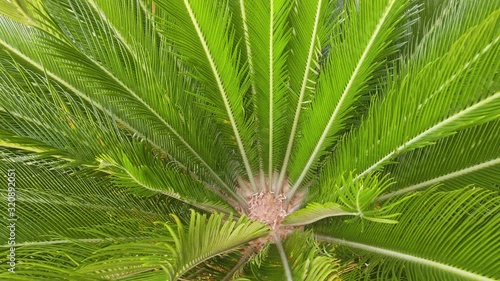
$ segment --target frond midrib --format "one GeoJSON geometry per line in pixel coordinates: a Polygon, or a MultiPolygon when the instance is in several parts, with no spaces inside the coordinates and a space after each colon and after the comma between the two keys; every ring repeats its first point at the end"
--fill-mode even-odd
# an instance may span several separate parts
{"type": "Polygon", "coordinates": [[[459,78],[462,73],[469,69],[471,65],[475,62],[483,55],[494,45],[500,41],[500,36],[497,37],[497,38],[483,48],[482,51],[474,56],[473,59],[464,64],[462,68],[460,68],[457,72],[453,73],[453,75],[442,84],[441,84],[437,90],[424,100],[424,102],[418,107],[420,108],[426,105],[431,99],[442,91],[449,85],[454,81],[459,78]]]}
{"type": "Polygon", "coordinates": [[[396,191],[383,195],[378,198],[378,201],[381,201],[389,199],[393,197],[405,194],[442,182],[458,177],[462,176],[485,169],[489,168],[496,165],[500,164],[500,158],[496,158],[481,163],[448,173],[444,175],[422,182],[415,184],[410,186],[404,187],[396,191]]]}
{"type": "Polygon", "coordinates": [[[319,23],[320,16],[322,4],[323,0],[319,0],[316,12],[315,17],[312,35],[310,41],[307,60],[301,85],[301,88],[293,120],[292,127],[285,154],[277,186],[282,186],[285,176],[287,169],[288,164],[292,151],[293,143],[295,139],[298,124],[301,110],[303,105],[303,101],[307,87],[308,78],[314,52],[319,23]]]}
{"type": "MultiPolygon", "coordinates": [[[[34,153],[41,154],[50,153],[53,158],[66,161],[70,163],[76,161],[75,159],[67,158],[60,155],[56,155],[55,153],[56,149],[52,150],[44,149],[40,148],[40,147],[23,145],[18,143],[7,142],[4,140],[0,140],[0,147],[3,147],[12,149],[16,149],[34,153]]],[[[91,165],[87,164],[83,164],[81,165],[90,167],[91,165]]]]}
{"type": "MultiPolygon", "coordinates": [[[[135,237],[124,237],[102,238],[95,238],[79,239],[63,240],[41,241],[36,241],[20,243],[16,243],[16,247],[19,247],[26,246],[24,247],[35,246],[53,245],[58,244],[74,244],[75,242],[90,243],[115,242],[113,241],[119,240],[132,241],[153,238],[150,236],[139,236],[135,237]]],[[[0,245],[0,248],[9,248],[12,246],[7,244],[8,245],[0,245]]]]}
{"type": "Polygon", "coordinates": [[[273,121],[274,115],[274,57],[274,0],[271,0],[270,2],[269,39],[269,146],[268,173],[269,181],[273,183],[273,141],[274,125],[273,121]]]}
{"type": "Polygon", "coordinates": [[[248,157],[243,144],[236,122],[232,113],[231,107],[227,95],[226,90],[222,81],[214,60],[197,19],[191,6],[188,0],[184,0],[184,4],[194,27],[197,35],[202,46],[209,63],[215,79],[224,104],[227,115],[231,124],[242,159],[251,184],[255,192],[257,189],[248,157]]]}
{"type": "Polygon", "coordinates": [[[355,68],[333,112],[329,119],[329,120],[314,149],[299,177],[289,192],[288,197],[291,198],[295,191],[299,188],[306,176],[310,168],[313,164],[315,160],[316,156],[319,152],[323,143],[326,139],[331,127],[333,124],[341,107],[355,80],[368,54],[378,35],[381,30],[384,23],[389,15],[392,8],[396,1],[395,0],[391,0],[386,7],[381,17],[378,22],[376,27],[365,48],[360,58],[357,63],[355,68]]]}
{"type": "MultiPolygon", "coordinates": [[[[59,83],[67,88],[80,97],[94,106],[102,112],[103,112],[121,124],[129,131],[146,140],[156,149],[161,150],[165,155],[169,155],[161,146],[143,134],[109,110],[95,100],[92,99],[87,95],[54,73],[46,69],[41,65],[30,58],[0,38],[0,44],[20,57],[28,63],[40,71],[45,73],[59,83]]],[[[226,191],[235,193],[231,189],[197,152],[182,137],[168,122],[159,116],[157,112],[153,110],[141,99],[136,94],[132,92],[136,98],[144,104],[152,113],[168,127],[171,131],[200,162],[221,185],[226,191]]],[[[121,85],[130,91],[131,90],[120,82],[122,81],[116,81],[121,85]]],[[[105,71],[109,72],[101,67],[97,62],[93,61],[96,65],[105,71]]]]}
{"type": "Polygon", "coordinates": [[[438,123],[416,136],[389,153],[374,164],[360,173],[352,180],[355,181],[364,176],[378,169],[384,163],[395,156],[406,150],[406,148],[416,143],[417,143],[428,135],[440,130],[442,128],[463,116],[476,109],[493,101],[493,100],[500,99],[500,91],[490,96],[473,105],[462,110],[448,117],[442,121],[438,123]]]}
{"type": "MultiPolygon", "coordinates": [[[[23,194],[23,196],[15,199],[16,201],[33,203],[37,203],[53,205],[69,206],[76,207],[88,207],[99,210],[108,211],[118,210],[130,213],[136,213],[146,215],[150,215],[159,216],[161,215],[150,211],[146,211],[137,209],[127,209],[105,205],[99,205],[91,203],[81,203],[73,201],[59,199],[57,200],[50,200],[30,198],[26,198],[26,194],[23,194]]],[[[26,193],[26,189],[22,192],[26,193]]]]}
{"type": "Polygon", "coordinates": [[[383,255],[392,257],[398,259],[431,267],[440,270],[448,272],[458,276],[463,277],[474,280],[487,281],[495,281],[493,279],[456,267],[424,258],[413,255],[407,254],[389,249],[384,248],[355,242],[344,239],[338,238],[322,235],[316,235],[316,238],[320,240],[329,242],[362,250],[383,255]]]}
{"type": "Polygon", "coordinates": [[[21,114],[17,112],[8,111],[4,108],[0,106],[0,112],[4,112],[17,118],[22,119],[30,123],[32,123],[38,126],[43,127],[48,130],[50,130],[57,133],[61,135],[67,136],[66,132],[61,131],[54,127],[51,127],[50,124],[40,122],[40,121],[35,119],[30,116],[28,116],[21,114]]]}
{"type": "MultiPolygon", "coordinates": [[[[169,191],[157,189],[141,181],[136,177],[127,169],[125,167],[119,166],[119,168],[123,170],[130,178],[133,182],[147,190],[150,190],[180,201],[184,203],[200,209],[202,209],[211,213],[215,211],[222,211],[223,213],[227,213],[230,211],[226,209],[224,210],[210,204],[194,201],[196,200],[190,200],[173,191],[169,191]]],[[[213,192],[218,193],[214,188],[210,188],[213,192]]],[[[110,172],[108,173],[111,175],[114,173],[110,172]]],[[[106,170],[102,172],[107,172],[106,170]]]]}
{"type": "MultiPolygon", "coordinates": [[[[250,87],[253,99],[257,99],[257,93],[255,81],[254,76],[255,78],[255,69],[252,48],[250,41],[249,28],[247,22],[246,10],[245,5],[245,0],[240,0],[239,5],[240,3],[240,11],[242,18],[243,27],[244,35],[244,42],[247,54],[248,69],[250,77],[251,77],[250,82],[250,87]]],[[[264,166],[262,158],[262,149],[260,141],[257,145],[258,154],[259,168],[260,185],[265,186],[264,166]]],[[[256,110],[255,101],[254,101],[253,109],[256,110]]]]}
{"type": "MultiPolygon", "coordinates": [[[[89,0],[90,4],[99,15],[100,18],[107,24],[110,29],[112,29],[115,34],[118,41],[122,43],[123,45],[133,57],[136,62],[139,62],[138,56],[136,52],[133,49],[130,44],[116,27],[117,26],[113,25],[103,12],[99,8],[97,4],[96,4],[94,0],[89,0]]],[[[141,65],[142,69],[146,72],[145,64],[143,63],[139,65],[141,65]]]]}
{"type": "Polygon", "coordinates": [[[274,235],[274,239],[276,247],[278,250],[282,263],[287,281],[293,281],[292,273],[291,270],[290,266],[288,262],[288,257],[286,251],[285,251],[282,243],[281,240],[278,235],[274,235]]]}

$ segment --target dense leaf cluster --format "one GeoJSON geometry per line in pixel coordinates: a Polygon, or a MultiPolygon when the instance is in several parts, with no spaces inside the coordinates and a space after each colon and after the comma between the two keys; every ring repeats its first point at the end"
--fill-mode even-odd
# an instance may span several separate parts
{"type": "Polygon", "coordinates": [[[500,0],[492,0],[146,0],[0,0],[0,163],[2,207],[1,237],[15,237],[15,246],[1,238],[0,280],[478,280],[500,280],[500,0]],[[6,212],[8,204],[15,199],[15,212],[6,212]],[[15,188],[9,191],[7,181],[15,176],[15,188]],[[14,221],[16,230],[3,235],[14,221]],[[11,252],[16,252],[14,265],[9,264],[11,252]]]}

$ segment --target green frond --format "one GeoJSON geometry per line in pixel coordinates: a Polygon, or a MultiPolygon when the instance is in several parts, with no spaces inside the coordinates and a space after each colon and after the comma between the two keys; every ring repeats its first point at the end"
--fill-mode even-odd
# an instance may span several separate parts
{"type": "Polygon", "coordinates": [[[246,3],[248,24],[248,38],[252,51],[252,61],[255,73],[253,79],[256,91],[256,95],[254,99],[257,116],[259,139],[262,149],[263,166],[265,173],[271,177],[280,166],[284,153],[283,149],[288,119],[286,107],[291,93],[287,87],[288,79],[286,64],[289,55],[287,47],[292,31],[288,24],[288,17],[293,7],[293,1],[277,0],[268,3],[255,1],[246,3]]]}
{"type": "MultiPolygon", "coordinates": [[[[283,249],[290,267],[292,280],[308,280],[312,281],[321,280],[336,280],[337,276],[338,260],[328,254],[315,240],[312,234],[309,232],[304,233],[300,232],[296,232],[283,241],[283,249]]],[[[249,263],[242,276],[251,280],[287,280],[277,247],[270,246],[265,250],[265,254],[260,257],[259,262],[253,261],[249,263]]]]}
{"type": "MultiPolygon", "coordinates": [[[[252,1],[250,8],[247,4],[245,0],[240,0],[238,1],[229,1],[228,3],[231,10],[231,19],[235,32],[235,42],[236,46],[240,51],[242,57],[241,64],[243,66],[247,65],[248,69],[249,89],[243,97],[246,110],[256,124],[256,130],[258,129],[261,122],[256,116],[257,109],[256,102],[257,95],[256,74],[257,76],[253,55],[257,51],[253,49],[253,41],[251,44],[249,33],[248,9],[251,8],[255,9],[261,6],[258,1],[256,6],[252,1]]],[[[254,168],[258,168],[259,174],[258,176],[260,185],[265,185],[264,164],[264,155],[263,150],[267,148],[261,143],[263,134],[256,131],[255,133],[261,136],[255,143],[258,166],[254,168]]]]}
{"type": "MultiPolygon", "coordinates": [[[[211,212],[215,211],[229,213],[235,211],[228,203],[233,203],[233,206],[238,203],[220,192],[216,188],[202,184],[204,183],[194,180],[190,175],[184,175],[159,161],[150,153],[130,155],[131,159],[125,153],[117,152],[116,155],[101,155],[99,159],[99,170],[111,175],[114,183],[118,186],[125,188],[129,192],[137,195],[148,196],[154,195],[160,193],[198,208],[211,212]],[[209,191],[215,191],[220,197],[209,191]]],[[[141,145],[136,145],[131,147],[131,151],[143,151],[148,148],[145,148],[141,145]]]]}
{"type": "Polygon", "coordinates": [[[371,274],[376,280],[405,279],[403,280],[497,280],[500,276],[500,270],[495,266],[500,261],[499,232],[500,221],[499,210],[500,206],[497,194],[481,189],[469,190],[463,189],[449,192],[428,192],[421,196],[416,196],[395,209],[402,213],[397,225],[369,223],[363,227],[357,223],[345,224],[339,220],[315,227],[320,234],[317,238],[337,245],[350,248],[361,257],[358,266],[363,276],[368,279],[371,274]]]}
{"type": "MultiPolygon", "coordinates": [[[[249,241],[266,234],[267,230],[265,226],[259,223],[252,222],[245,218],[234,221],[231,216],[225,218],[224,215],[214,214],[209,217],[191,211],[191,216],[186,225],[176,216],[173,223],[160,223],[157,227],[137,231],[138,237],[124,240],[105,234],[96,235],[99,239],[69,239],[66,243],[38,245],[33,244],[18,248],[18,252],[22,257],[29,253],[24,250],[31,250],[33,257],[26,257],[25,269],[20,269],[16,276],[37,277],[46,278],[60,274],[79,280],[107,280],[111,279],[138,280],[145,278],[149,280],[183,280],[182,276],[208,260],[217,256],[235,252],[243,245],[249,241]],[[41,260],[36,260],[33,256],[41,257],[36,254],[38,248],[45,254],[41,260]]],[[[128,231],[126,229],[116,228],[117,233],[128,231]]]]}
{"type": "Polygon", "coordinates": [[[186,0],[164,0],[156,2],[168,15],[158,23],[163,26],[163,34],[192,68],[196,71],[195,76],[203,82],[199,95],[203,96],[204,106],[210,109],[211,114],[223,133],[222,137],[227,145],[239,152],[241,161],[254,190],[256,190],[253,173],[256,162],[256,149],[251,146],[251,137],[255,131],[249,117],[245,112],[243,97],[248,89],[249,85],[245,67],[241,68],[239,64],[240,57],[234,48],[234,32],[230,18],[230,11],[227,1],[219,1],[209,2],[197,0],[192,1],[186,0]]]}
{"type": "Polygon", "coordinates": [[[500,187],[496,186],[500,180],[500,148],[498,144],[500,140],[500,121],[496,120],[485,124],[460,131],[454,135],[439,141],[435,145],[416,150],[396,159],[398,164],[387,168],[396,183],[388,189],[389,193],[383,195],[379,199],[386,199],[391,197],[425,189],[439,183],[441,189],[455,189],[470,185],[498,191],[500,187]]]}
{"type": "Polygon", "coordinates": [[[0,243],[0,280],[147,280],[268,281],[405,280],[500,280],[500,91],[500,8],[498,0],[47,0],[0,0],[0,177],[6,185],[0,199],[5,208],[0,225],[9,238],[0,243]]]}
{"type": "Polygon", "coordinates": [[[175,241],[176,261],[169,274],[176,280],[189,271],[194,269],[197,265],[213,257],[235,251],[244,244],[254,239],[265,235],[268,231],[266,226],[257,222],[252,222],[246,218],[242,217],[235,222],[231,216],[225,219],[223,215],[214,214],[209,217],[192,212],[189,227],[186,229],[176,217],[177,226],[177,230],[165,224],[175,241]]]}
{"type": "Polygon", "coordinates": [[[255,94],[252,100],[255,108],[255,119],[258,135],[256,139],[259,143],[261,150],[261,157],[263,164],[263,172],[272,177],[274,171],[278,169],[283,158],[282,141],[285,137],[287,117],[288,112],[285,110],[290,94],[287,87],[288,79],[286,64],[288,54],[288,44],[292,31],[288,24],[288,17],[293,6],[293,1],[285,0],[278,0],[269,2],[257,1],[242,1],[241,5],[245,10],[245,21],[247,32],[246,38],[247,50],[251,67],[251,83],[254,88],[255,94]]]}
{"type": "Polygon", "coordinates": [[[398,205],[409,199],[409,196],[400,200],[381,205],[377,203],[381,195],[394,184],[394,180],[387,175],[383,176],[378,174],[373,174],[356,181],[353,180],[353,174],[348,175],[329,175],[322,178],[318,184],[311,187],[317,191],[310,194],[308,200],[310,203],[306,207],[295,212],[288,216],[284,223],[295,225],[306,225],[325,218],[340,216],[355,216],[355,218],[350,218],[349,221],[354,220],[358,217],[365,220],[393,224],[398,222],[394,219],[400,214],[392,210],[398,205]]]}
{"type": "Polygon", "coordinates": [[[108,149],[103,141],[120,143],[127,138],[116,126],[113,122],[81,100],[73,97],[57,84],[52,84],[48,79],[21,66],[12,67],[0,69],[0,91],[8,97],[0,101],[0,123],[3,129],[0,130],[1,146],[33,152],[42,155],[65,159],[76,165],[96,166],[95,159],[96,155],[108,149]]]}
{"type": "Polygon", "coordinates": [[[284,109],[294,113],[291,119],[292,122],[277,186],[281,187],[288,170],[288,166],[294,143],[297,137],[297,129],[299,125],[302,109],[314,93],[316,81],[321,70],[320,61],[322,58],[321,52],[327,43],[328,38],[331,34],[330,21],[338,21],[328,12],[332,1],[323,0],[313,1],[303,1],[296,1],[296,5],[290,16],[290,22],[294,29],[293,35],[290,39],[290,47],[291,51],[288,57],[288,71],[290,78],[290,93],[288,99],[289,109],[284,109]]]}
{"type": "MultiPolygon", "coordinates": [[[[84,176],[74,170],[50,169],[41,165],[31,165],[14,163],[3,160],[0,164],[0,170],[5,181],[9,170],[14,170],[15,186],[14,196],[8,201],[7,192],[1,197],[3,202],[12,202],[12,212],[2,214],[2,228],[14,222],[16,227],[15,244],[19,247],[26,245],[66,244],[60,237],[67,239],[95,239],[97,232],[102,232],[113,238],[120,238],[135,237],[135,232],[145,227],[152,226],[153,221],[167,219],[170,212],[187,209],[166,196],[158,195],[147,198],[141,198],[126,193],[114,186],[109,179],[90,174],[84,176]],[[120,233],[119,228],[124,228],[128,230],[120,233]]],[[[2,244],[3,248],[10,247],[6,241],[2,244]]]]}
{"type": "Polygon", "coordinates": [[[37,155],[42,158],[50,157],[68,161],[67,165],[76,167],[82,165],[89,168],[102,170],[112,175],[115,181],[129,188],[135,187],[137,193],[149,192],[153,194],[161,193],[191,204],[198,203],[200,208],[204,208],[210,211],[216,210],[231,212],[232,208],[220,203],[220,199],[208,190],[219,193],[220,197],[224,198],[219,188],[201,184],[198,179],[180,175],[178,171],[173,171],[174,165],[166,166],[162,160],[155,159],[154,150],[147,146],[139,144],[119,129],[115,123],[104,115],[85,107],[81,100],[74,99],[67,93],[50,85],[48,81],[25,69],[20,69],[19,73],[32,74],[32,79],[16,77],[6,71],[2,72],[0,89],[11,94],[11,98],[0,101],[0,124],[5,128],[0,130],[0,147],[20,150],[37,155]],[[132,163],[128,158],[133,159],[132,163]],[[36,83],[36,87],[31,85],[36,83]]]}
{"type": "Polygon", "coordinates": [[[357,179],[374,171],[380,170],[397,156],[414,149],[433,144],[436,140],[448,136],[461,129],[488,122],[499,117],[500,96],[498,86],[495,82],[499,67],[499,56],[500,38],[497,27],[498,11],[492,13],[479,24],[467,30],[451,47],[445,54],[423,66],[418,63],[408,62],[397,81],[391,82],[385,94],[378,100],[374,102],[368,114],[358,129],[354,130],[343,139],[330,163],[324,170],[327,173],[337,174],[343,171],[356,169],[358,174],[357,179]]]}
{"type": "Polygon", "coordinates": [[[283,225],[294,226],[307,225],[325,218],[337,216],[353,216],[358,215],[358,213],[345,211],[342,206],[336,203],[328,202],[323,204],[317,203],[309,203],[306,207],[299,210],[286,217],[283,225]]]}
{"type": "Polygon", "coordinates": [[[41,9],[42,5],[40,0],[9,0],[0,2],[0,14],[1,14],[17,22],[30,26],[38,27],[38,24],[36,22],[36,18],[38,14],[37,10],[41,9]]]}
{"type": "Polygon", "coordinates": [[[288,195],[293,194],[318,166],[321,157],[334,142],[340,130],[346,127],[345,121],[353,109],[353,105],[366,87],[366,83],[380,64],[390,52],[388,47],[392,40],[397,37],[392,34],[395,26],[401,19],[402,14],[406,6],[406,1],[401,0],[393,1],[379,0],[381,1],[365,1],[347,4],[347,11],[348,19],[337,28],[340,35],[331,37],[331,49],[326,63],[321,72],[316,89],[315,97],[311,104],[311,108],[304,117],[301,132],[302,137],[297,141],[289,168],[289,173],[294,186],[288,195]]]}
{"type": "Polygon", "coordinates": [[[215,155],[223,156],[225,151],[216,138],[201,142],[199,137],[190,133],[191,128],[216,132],[207,120],[203,120],[200,116],[191,119],[193,112],[186,114],[180,110],[180,105],[190,103],[185,97],[177,98],[190,83],[182,79],[171,55],[165,51],[152,64],[162,68],[154,75],[161,73],[169,73],[173,75],[160,79],[143,72],[130,72],[136,68],[132,57],[125,48],[117,48],[123,44],[117,40],[107,22],[103,22],[87,3],[77,3],[73,6],[49,1],[44,5],[50,5],[50,11],[60,11],[54,19],[55,23],[52,27],[59,36],[66,39],[60,40],[45,32],[24,27],[5,19],[1,20],[0,31],[2,38],[0,44],[13,58],[24,66],[37,72],[44,73],[55,83],[59,84],[71,93],[88,102],[115,119],[132,133],[148,141],[152,146],[166,154],[173,153],[172,158],[190,168],[199,170],[201,164],[204,176],[217,183],[227,190],[232,183],[232,174],[227,166],[222,168],[223,162],[207,156],[210,151],[221,151],[215,155]],[[38,52],[44,49],[50,50],[50,54],[40,56],[38,52]],[[143,77],[137,77],[136,73],[143,73],[143,77]],[[123,60],[123,55],[130,58],[123,60]],[[220,171],[226,168],[226,173],[220,171]]]}

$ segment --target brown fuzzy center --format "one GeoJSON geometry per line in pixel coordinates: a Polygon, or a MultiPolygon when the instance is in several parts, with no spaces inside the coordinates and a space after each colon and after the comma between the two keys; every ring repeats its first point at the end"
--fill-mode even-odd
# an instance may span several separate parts
{"type": "Polygon", "coordinates": [[[248,201],[249,209],[249,213],[248,215],[252,220],[259,221],[268,225],[273,230],[277,228],[281,223],[284,219],[288,213],[285,207],[285,196],[281,194],[276,194],[273,192],[259,192],[254,194],[250,197],[248,201]]]}
{"type": "Polygon", "coordinates": [[[271,232],[268,236],[257,239],[251,243],[255,248],[259,248],[268,242],[273,242],[274,235],[282,238],[286,237],[294,228],[283,225],[282,224],[286,216],[295,210],[299,207],[305,195],[302,191],[294,194],[293,198],[287,202],[286,194],[290,189],[287,179],[280,187],[276,181],[279,175],[273,175],[274,182],[270,182],[268,178],[263,181],[255,180],[258,192],[254,192],[249,182],[242,179],[238,180],[238,191],[244,198],[247,204],[247,210],[244,210],[238,206],[240,212],[255,221],[258,221],[269,226],[271,232]]]}

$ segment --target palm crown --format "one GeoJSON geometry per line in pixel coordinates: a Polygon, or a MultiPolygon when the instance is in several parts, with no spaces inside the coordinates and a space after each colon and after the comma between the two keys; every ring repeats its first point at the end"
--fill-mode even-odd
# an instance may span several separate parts
{"type": "Polygon", "coordinates": [[[500,2],[488,0],[443,1],[415,0],[336,1],[330,0],[213,0],[13,0],[0,2],[0,111],[0,171],[12,183],[2,196],[12,212],[2,212],[2,232],[15,221],[14,241],[3,239],[2,280],[325,280],[492,280],[500,278],[500,199],[498,192],[500,177],[500,96],[498,79],[500,62],[500,2]],[[10,257],[14,245],[15,264],[10,257]]]}

